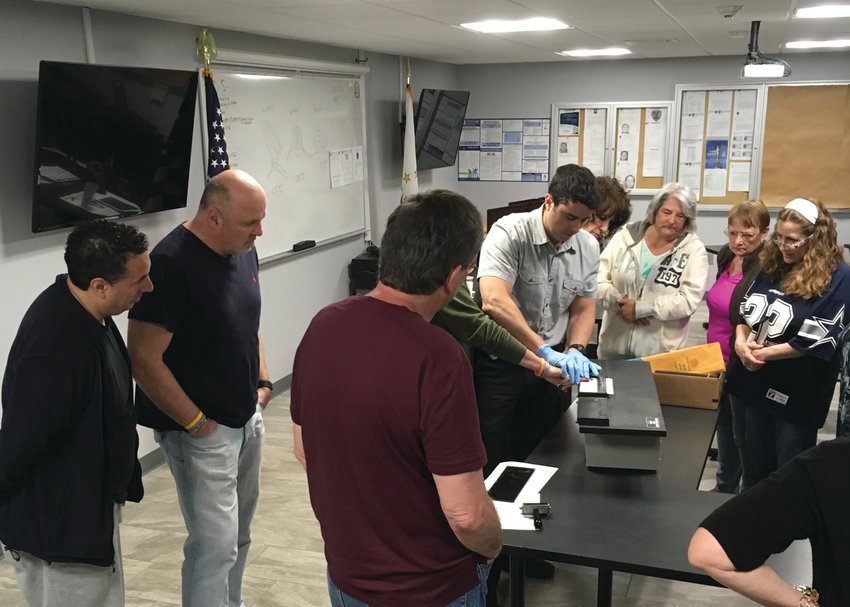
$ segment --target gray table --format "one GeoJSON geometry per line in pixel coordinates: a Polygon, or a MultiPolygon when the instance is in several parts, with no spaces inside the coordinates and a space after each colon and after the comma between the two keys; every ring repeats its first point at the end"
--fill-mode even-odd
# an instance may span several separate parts
{"type": "MultiPolygon", "coordinates": [[[[576,411],[573,405],[526,461],[558,467],[558,471],[543,489],[541,499],[552,504],[552,514],[540,532],[504,531],[504,552],[510,556],[511,607],[524,606],[524,559],[534,557],[598,568],[597,606],[611,606],[613,570],[708,585],[717,585],[710,577],[690,567],[687,561],[687,546],[700,521],[731,496],[717,493],[697,491],[715,424],[717,411],[662,406],[668,436],[662,440],[660,467],[656,473],[611,470],[590,472],[585,466],[583,438],[575,421],[576,411]]],[[[653,394],[655,389],[648,365],[641,362],[605,361],[606,372],[614,379],[616,404],[628,404],[629,394],[653,394]]],[[[811,562],[808,542],[796,542],[784,553],[768,561],[782,576],[790,580],[811,580],[811,562]]]]}

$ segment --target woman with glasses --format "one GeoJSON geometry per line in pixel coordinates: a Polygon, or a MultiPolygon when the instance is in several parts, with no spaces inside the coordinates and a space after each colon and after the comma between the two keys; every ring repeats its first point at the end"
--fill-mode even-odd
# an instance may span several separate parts
{"type": "Polygon", "coordinates": [[[799,198],[791,201],[779,214],[774,234],[760,255],[761,271],[748,291],[740,307],[742,322],[737,326],[734,348],[738,358],[730,369],[727,382],[734,414],[745,416],[745,434],[743,442],[743,489],[749,488],[801,452],[815,445],[818,430],[824,423],[834,390],[839,368],[836,343],[844,327],[848,312],[845,308],[850,300],[850,269],[844,263],[834,221],[822,203],[799,198]]]}
{"type": "MultiPolygon", "coordinates": [[[[728,242],[717,253],[717,279],[705,296],[709,314],[707,342],[719,342],[727,369],[735,356],[732,345],[735,326],[741,321],[739,308],[745,294],[760,270],[758,257],[769,230],[770,219],[767,208],[761,201],[746,201],[736,205],[729,211],[726,231],[728,242]]],[[[721,395],[716,432],[718,455],[718,467],[716,475],[716,491],[726,493],[738,493],[741,476],[741,466],[739,453],[735,436],[743,437],[742,419],[736,419],[733,432],[733,417],[728,395],[725,390],[721,395]]]]}
{"type": "Polygon", "coordinates": [[[684,184],[672,183],[663,187],[650,202],[645,220],[628,224],[615,235],[600,256],[597,298],[604,310],[599,339],[598,355],[600,359],[634,358],[682,348],[687,339],[690,318],[704,295],[708,266],[706,249],[696,233],[696,194],[684,184]]]}

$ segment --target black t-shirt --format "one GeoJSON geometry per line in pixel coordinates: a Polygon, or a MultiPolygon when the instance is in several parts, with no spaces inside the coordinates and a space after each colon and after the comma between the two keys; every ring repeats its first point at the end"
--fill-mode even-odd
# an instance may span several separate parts
{"type": "MultiPolygon", "coordinates": [[[[715,536],[737,570],[748,571],[761,566],[770,555],[782,552],[795,540],[808,538],[812,544],[813,574],[812,584],[821,594],[820,604],[829,607],[850,605],[850,494],[850,439],[841,438],[821,444],[799,455],[762,482],[727,502],[710,515],[701,525],[715,536]]],[[[805,583],[805,580],[786,580],[793,584],[805,583]]]]}
{"type": "Polygon", "coordinates": [[[107,447],[111,462],[109,483],[111,495],[118,504],[127,500],[127,488],[135,466],[138,443],[135,412],[132,405],[132,387],[130,370],[126,359],[110,327],[110,319],[104,332],[104,343],[105,365],[107,372],[106,390],[104,396],[104,423],[107,428],[112,428],[111,437],[107,447]]]}
{"type": "MultiPolygon", "coordinates": [[[[162,358],[189,398],[209,417],[221,424],[236,428],[243,426],[255,412],[257,399],[256,389],[259,376],[259,348],[260,294],[258,261],[255,249],[243,254],[220,256],[182,225],[168,234],[152,251],[150,276],[155,287],[130,310],[129,318],[163,325],[173,336],[162,358]]],[[[140,424],[160,430],[182,429],[179,425],[159,410],[141,390],[137,388],[136,403],[140,424]]]]}

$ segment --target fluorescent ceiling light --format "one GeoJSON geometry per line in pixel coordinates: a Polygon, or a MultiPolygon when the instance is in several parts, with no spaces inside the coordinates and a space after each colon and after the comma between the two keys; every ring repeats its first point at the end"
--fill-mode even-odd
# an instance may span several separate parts
{"type": "Polygon", "coordinates": [[[776,78],[784,76],[785,68],[784,64],[774,63],[765,63],[761,64],[745,64],[742,71],[742,77],[747,78],[776,78]]]}
{"type": "Polygon", "coordinates": [[[586,57],[609,56],[619,56],[631,54],[633,53],[629,49],[618,47],[609,47],[611,48],[595,49],[581,49],[567,50],[556,53],[557,54],[565,56],[586,58],[586,57]]]}
{"type": "Polygon", "coordinates": [[[789,49],[806,49],[829,48],[845,48],[850,47],[850,39],[838,39],[834,40],[827,40],[823,41],[805,40],[786,42],[785,47],[789,49]]]}
{"type": "Polygon", "coordinates": [[[798,8],[795,13],[795,18],[825,18],[850,17],[850,5],[846,4],[825,5],[802,8],[798,8]]]}
{"type": "Polygon", "coordinates": [[[517,20],[489,20],[477,22],[463,23],[459,25],[464,28],[484,33],[506,33],[517,32],[546,31],[568,29],[570,25],[555,19],[539,17],[517,20]]]}

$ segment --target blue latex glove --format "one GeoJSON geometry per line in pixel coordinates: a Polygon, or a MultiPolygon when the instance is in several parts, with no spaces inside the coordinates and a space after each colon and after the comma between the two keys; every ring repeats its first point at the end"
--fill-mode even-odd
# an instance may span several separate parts
{"type": "Polygon", "coordinates": [[[567,358],[565,354],[557,351],[547,344],[543,344],[537,349],[536,354],[538,357],[542,358],[551,365],[558,367],[562,369],[566,368],[567,358]]]}
{"type": "MultiPolygon", "coordinates": [[[[594,364],[583,354],[576,349],[570,349],[565,353],[566,363],[566,370],[569,374],[571,383],[576,384],[580,382],[582,378],[589,378],[592,376],[598,376],[601,370],[601,366],[594,364]]],[[[562,366],[562,376],[565,377],[564,369],[562,366]]]]}

